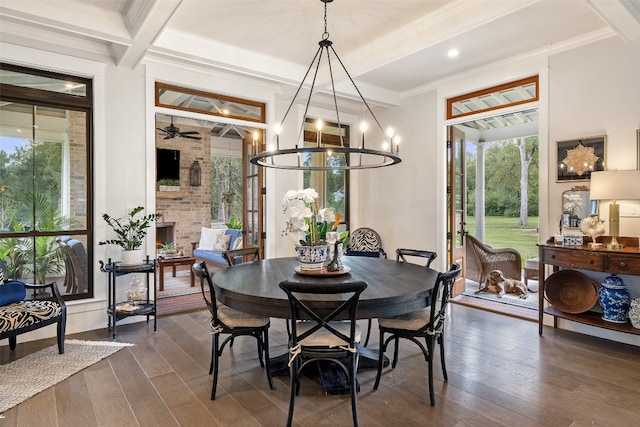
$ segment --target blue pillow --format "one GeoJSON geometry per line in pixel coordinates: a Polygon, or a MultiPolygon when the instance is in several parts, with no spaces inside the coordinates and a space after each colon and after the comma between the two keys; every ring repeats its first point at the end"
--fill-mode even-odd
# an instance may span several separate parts
{"type": "Polygon", "coordinates": [[[4,284],[0,285],[0,306],[6,305],[24,300],[26,293],[24,283],[17,281],[11,281],[4,284]]]}

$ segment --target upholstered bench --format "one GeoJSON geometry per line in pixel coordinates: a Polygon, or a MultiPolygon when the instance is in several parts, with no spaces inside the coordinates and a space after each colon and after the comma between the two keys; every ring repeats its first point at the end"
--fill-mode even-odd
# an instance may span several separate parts
{"type": "Polygon", "coordinates": [[[16,281],[0,284],[0,305],[0,321],[0,340],[8,338],[10,350],[15,350],[17,341],[17,335],[31,331],[57,322],[57,341],[59,353],[64,354],[64,339],[66,323],[66,305],[61,297],[55,282],[43,285],[31,285],[16,281]],[[19,285],[25,286],[20,297],[19,292],[19,285]],[[46,297],[40,298],[39,291],[44,293],[46,297]]]}
{"type": "Polygon", "coordinates": [[[242,248],[243,238],[242,230],[230,229],[213,229],[202,227],[201,232],[201,237],[199,242],[192,242],[192,253],[194,258],[211,264],[215,267],[228,267],[229,264],[226,258],[224,258],[223,253],[228,250],[233,250],[242,248]]]}

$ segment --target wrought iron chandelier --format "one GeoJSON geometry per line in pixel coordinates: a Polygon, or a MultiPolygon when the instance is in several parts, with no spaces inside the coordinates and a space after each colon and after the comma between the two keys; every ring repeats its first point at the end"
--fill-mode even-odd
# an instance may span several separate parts
{"type": "Polygon", "coordinates": [[[327,29],[327,4],[334,0],[321,0],[324,4],[324,30],[318,49],[280,123],[275,128],[275,142],[262,149],[254,138],[256,154],[250,158],[250,163],[261,166],[280,169],[299,170],[353,170],[379,168],[400,163],[399,150],[400,137],[390,128],[385,132],[381,125],[333,47],[327,29]],[[330,53],[332,53],[346,74],[382,135],[379,149],[365,148],[365,133],[368,126],[363,122],[360,127],[361,137],[358,144],[345,144],[343,130],[338,107],[335,85],[330,53]],[[304,128],[319,69],[324,55],[327,59],[328,70],[331,81],[331,91],[339,136],[340,145],[323,144],[322,137],[323,122],[319,120],[316,125],[317,131],[316,141],[307,147],[304,143],[304,128]],[[280,134],[283,124],[315,64],[315,69],[312,80],[301,126],[295,148],[280,148],[280,134]]]}

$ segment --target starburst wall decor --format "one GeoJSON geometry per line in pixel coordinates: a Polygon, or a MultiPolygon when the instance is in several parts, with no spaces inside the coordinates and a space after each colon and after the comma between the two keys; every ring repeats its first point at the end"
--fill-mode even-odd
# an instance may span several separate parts
{"type": "Polygon", "coordinates": [[[557,181],[572,181],[589,180],[592,172],[604,170],[605,144],[606,136],[597,136],[557,142],[557,181]]]}
{"type": "Polygon", "coordinates": [[[563,161],[563,163],[567,166],[568,170],[577,173],[580,177],[586,172],[592,170],[595,164],[600,158],[594,154],[594,147],[586,147],[580,143],[576,148],[567,150],[567,155],[563,161]]]}

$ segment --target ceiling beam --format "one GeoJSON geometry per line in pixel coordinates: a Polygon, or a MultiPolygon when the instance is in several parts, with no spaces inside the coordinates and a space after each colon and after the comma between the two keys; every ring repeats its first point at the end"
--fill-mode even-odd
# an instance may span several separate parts
{"type": "Polygon", "coordinates": [[[132,0],[126,16],[128,26],[132,34],[132,38],[133,42],[129,45],[114,51],[114,58],[117,65],[128,68],[135,68],[143,58],[150,47],[159,36],[180,4],[182,0],[166,0],[150,2],[138,0],[132,0]]]}

